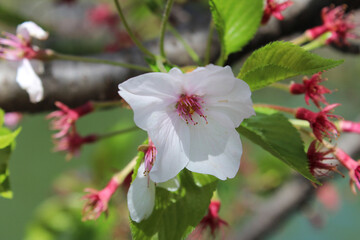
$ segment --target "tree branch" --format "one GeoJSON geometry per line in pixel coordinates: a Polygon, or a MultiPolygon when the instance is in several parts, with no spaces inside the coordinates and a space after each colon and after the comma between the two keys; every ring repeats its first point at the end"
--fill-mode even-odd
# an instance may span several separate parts
{"type": "MultiPolygon", "coordinates": [[[[58,61],[44,62],[44,72],[40,74],[45,90],[45,98],[42,102],[35,104],[30,103],[27,93],[20,88],[15,81],[16,73],[16,68],[13,63],[5,62],[0,62],[0,107],[7,111],[37,112],[55,109],[53,102],[60,101],[71,106],[79,105],[89,100],[96,100],[101,101],[118,99],[118,84],[141,73],[139,72],[118,67],[85,63],[58,61]]],[[[273,18],[268,25],[261,27],[255,37],[241,53],[230,56],[228,64],[238,61],[247,53],[267,43],[302,31],[314,25],[320,24],[320,14],[321,8],[330,4],[347,3],[353,9],[360,7],[359,1],[353,0],[342,1],[338,0],[323,0],[319,1],[311,0],[292,0],[296,3],[285,13],[286,21],[280,22],[273,18]]],[[[186,9],[188,18],[177,26],[186,40],[199,56],[203,57],[205,53],[208,27],[210,16],[208,9],[201,8],[196,4],[190,4],[182,9],[186,9]]],[[[181,66],[194,64],[179,41],[168,34],[165,39],[165,51],[172,62],[181,66]]],[[[141,65],[145,65],[141,52],[136,49],[125,49],[118,53],[97,55],[96,57],[141,65]]],[[[219,54],[219,44],[215,43],[212,48],[212,59],[214,60],[219,54]]],[[[151,42],[146,44],[150,51],[157,52],[157,42],[151,42]]]]}

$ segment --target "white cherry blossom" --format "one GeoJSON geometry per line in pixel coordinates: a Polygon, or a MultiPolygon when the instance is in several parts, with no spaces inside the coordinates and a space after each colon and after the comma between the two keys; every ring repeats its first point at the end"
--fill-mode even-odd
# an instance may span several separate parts
{"type": "Polygon", "coordinates": [[[229,66],[223,67],[209,65],[205,67],[200,67],[189,73],[183,73],[177,68],[171,69],[169,73],[148,73],[130,79],[119,85],[119,95],[130,105],[134,112],[134,120],[137,126],[147,131],[157,150],[157,156],[150,173],[150,179],[155,182],[164,182],[175,177],[184,167],[194,172],[213,175],[222,180],[234,177],[238,170],[242,153],[242,145],[236,129],[244,119],[254,115],[251,98],[251,92],[248,85],[242,80],[235,78],[229,66]]]}
{"type": "Polygon", "coordinates": [[[48,33],[41,28],[33,22],[29,21],[19,24],[16,31],[16,35],[9,33],[4,33],[5,38],[0,38],[0,58],[12,61],[18,61],[18,66],[16,80],[20,87],[28,92],[31,102],[35,103],[41,101],[43,98],[43,86],[41,81],[31,64],[29,59],[37,59],[38,55],[41,54],[41,50],[38,47],[31,45],[32,38],[43,40],[47,39],[48,33]]]}

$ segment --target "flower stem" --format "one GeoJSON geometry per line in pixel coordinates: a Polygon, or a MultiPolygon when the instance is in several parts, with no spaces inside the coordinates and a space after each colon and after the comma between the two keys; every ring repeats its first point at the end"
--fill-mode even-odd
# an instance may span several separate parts
{"type": "Polygon", "coordinates": [[[164,48],[164,42],[166,26],[170,13],[172,6],[174,2],[174,0],[168,0],[165,7],[164,13],[162,19],[160,33],[160,52],[161,56],[165,59],[166,58],[166,54],[164,48]]]}
{"type": "Polygon", "coordinates": [[[119,0],[114,0],[114,2],[120,18],[127,32],[132,40],[143,53],[151,57],[151,58],[155,58],[155,55],[148,50],[138,39],[132,31],[127,22],[124,15],[120,5],[119,0]]]}
{"type": "Polygon", "coordinates": [[[102,59],[93,58],[89,57],[85,57],[70,55],[58,53],[54,53],[52,60],[53,59],[65,60],[74,61],[85,62],[99,64],[105,64],[110,65],[123,67],[125,68],[137,70],[146,72],[150,72],[152,71],[151,69],[147,67],[130,64],[118,62],[102,59]]]}
{"type": "Polygon", "coordinates": [[[117,173],[113,176],[113,179],[116,179],[117,182],[121,184],[125,179],[131,172],[134,168],[136,164],[137,159],[138,157],[136,156],[129,162],[125,168],[117,173]]]}
{"type": "Polygon", "coordinates": [[[215,26],[213,21],[211,21],[209,27],[209,31],[207,39],[206,52],[205,50],[204,65],[205,65],[209,64],[210,60],[211,51],[211,47],[213,36],[214,31],[215,27],[213,26],[215,26]]]}
{"type": "Polygon", "coordinates": [[[183,38],[175,28],[169,24],[169,26],[168,27],[171,32],[182,44],[189,55],[193,61],[199,65],[201,65],[199,56],[197,54],[193,49],[183,38]]]}
{"type": "Polygon", "coordinates": [[[97,135],[98,139],[103,139],[112,137],[126,133],[136,130],[140,129],[139,128],[135,126],[130,128],[129,128],[116,131],[104,134],[100,135],[102,134],[97,135]]]}
{"type": "Polygon", "coordinates": [[[156,56],[156,65],[159,69],[161,72],[167,73],[167,71],[164,65],[164,61],[163,63],[164,59],[160,56],[156,56]]]}
{"type": "Polygon", "coordinates": [[[305,33],[303,33],[303,34],[292,40],[290,42],[296,45],[300,45],[299,46],[309,41],[309,39],[305,33]]]}
{"type": "Polygon", "coordinates": [[[223,66],[225,62],[225,52],[223,48],[224,47],[222,47],[219,59],[216,61],[216,65],[223,66]]]}
{"type": "Polygon", "coordinates": [[[292,108],[285,107],[277,105],[265,104],[253,104],[253,107],[256,108],[268,108],[276,110],[283,112],[289,113],[295,115],[296,113],[296,109],[292,108]]]}
{"type": "Polygon", "coordinates": [[[332,33],[329,32],[325,33],[316,39],[307,44],[301,47],[304,49],[308,51],[309,51],[325,46],[326,44],[327,39],[332,35],[330,34],[332,33]]]}
{"type": "Polygon", "coordinates": [[[279,89],[284,91],[289,92],[289,84],[278,83],[274,83],[270,85],[270,87],[279,89]]]}

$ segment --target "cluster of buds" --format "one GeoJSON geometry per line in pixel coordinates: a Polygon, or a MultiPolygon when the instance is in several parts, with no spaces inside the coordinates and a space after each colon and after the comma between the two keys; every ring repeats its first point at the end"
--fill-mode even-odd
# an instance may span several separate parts
{"type": "Polygon", "coordinates": [[[323,81],[321,77],[321,73],[317,73],[309,79],[305,77],[302,84],[294,83],[290,84],[290,92],[293,94],[305,94],[305,100],[308,105],[310,100],[319,108],[319,112],[314,112],[304,108],[297,108],[295,115],[297,119],[299,119],[308,121],[312,130],[316,140],[311,143],[308,149],[307,155],[308,159],[310,172],[317,177],[328,176],[329,172],[335,171],[341,174],[337,169],[338,162],[349,170],[351,181],[352,190],[355,192],[354,183],[360,189],[360,167],[358,168],[359,164],[348,156],[344,151],[339,148],[335,147],[324,141],[325,138],[331,141],[335,136],[335,138],[339,136],[340,132],[349,132],[360,133],[360,123],[350,122],[352,121],[341,120],[336,123],[333,122],[329,119],[341,119],[340,117],[330,113],[334,109],[341,104],[333,104],[329,105],[323,94],[330,93],[332,91],[318,84],[323,81]],[[322,151],[322,144],[329,149],[322,151]],[[325,104],[324,108],[320,107],[320,103],[325,104]],[[332,157],[333,154],[336,158],[332,157]]]}
{"type": "Polygon", "coordinates": [[[322,150],[322,145],[324,138],[331,139],[338,136],[339,132],[335,124],[330,119],[334,118],[338,120],[339,116],[331,114],[331,111],[341,104],[331,104],[330,106],[323,95],[327,93],[331,93],[331,91],[325,87],[318,84],[324,80],[320,77],[322,73],[315,74],[309,79],[305,77],[302,84],[298,83],[292,83],[290,86],[290,92],[293,94],[304,94],[306,104],[310,106],[309,100],[312,100],[315,106],[320,109],[317,113],[301,107],[296,110],[295,117],[302,120],[308,121],[311,128],[316,139],[310,145],[307,153],[309,168],[312,175],[316,177],[328,176],[329,172],[333,171],[337,171],[337,162],[331,155],[334,151],[330,149],[322,150]],[[323,109],[320,104],[321,103],[326,105],[323,109]]]}
{"type": "Polygon", "coordinates": [[[292,83],[290,86],[290,92],[293,94],[304,94],[306,104],[309,105],[310,99],[319,110],[317,113],[304,108],[297,108],[295,115],[295,118],[308,121],[315,137],[315,139],[310,145],[307,153],[309,168],[312,175],[316,177],[329,176],[329,172],[337,172],[341,174],[337,169],[339,163],[348,169],[351,180],[352,191],[355,192],[355,185],[360,189],[360,168],[359,163],[352,159],[342,149],[333,146],[324,139],[330,140],[339,136],[340,132],[351,132],[360,133],[360,123],[343,120],[338,116],[330,113],[332,110],[340,105],[337,103],[329,105],[325,98],[324,94],[332,93],[331,91],[318,83],[324,81],[321,77],[322,73],[318,73],[309,78],[304,78],[302,83],[292,83]],[[336,124],[329,119],[335,119],[339,120],[336,124]],[[322,108],[321,103],[326,106],[322,108]]]}
{"type": "Polygon", "coordinates": [[[324,80],[321,72],[320,72],[313,75],[310,79],[306,77],[303,79],[303,83],[292,83],[289,88],[291,94],[305,94],[305,101],[307,105],[310,105],[309,100],[311,100],[318,109],[319,107],[319,112],[314,112],[309,110],[305,108],[300,108],[296,109],[295,118],[308,121],[311,127],[316,138],[321,142],[326,137],[330,139],[339,135],[339,131],[334,123],[330,121],[331,118],[335,119],[339,119],[340,117],[331,113],[332,110],[341,104],[333,104],[329,105],[324,95],[332,92],[329,89],[319,84],[324,80]],[[320,103],[322,103],[326,106],[323,109],[320,103]]]}
{"type": "Polygon", "coordinates": [[[88,102],[76,108],[72,109],[60,102],[56,102],[55,105],[60,109],[53,112],[48,115],[46,119],[52,119],[51,125],[51,129],[60,131],[53,135],[55,146],[55,151],[67,152],[66,159],[69,160],[74,156],[78,155],[82,146],[85,144],[92,143],[98,140],[98,137],[95,135],[89,135],[84,137],[80,136],[76,129],[76,123],[79,118],[94,111],[94,107],[92,103],[88,102]]]}

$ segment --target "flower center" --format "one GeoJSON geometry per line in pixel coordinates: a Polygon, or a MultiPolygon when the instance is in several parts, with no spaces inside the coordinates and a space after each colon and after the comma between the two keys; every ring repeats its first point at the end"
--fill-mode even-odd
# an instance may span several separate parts
{"type": "Polygon", "coordinates": [[[188,124],[190,122],[194,125],[198,124],[198,122],[194,121],[192,116],[195,112],[196,113],[206,121],[206,125],[208,122],[206,116],[203,114],[202,109],[202,104],[204,104],[204,102],[202,98],[198,96],[194,95],[189,96],[184,94],[181,94],[178,101],[175,107],[177,112],[182,119],[188,124]]]}

